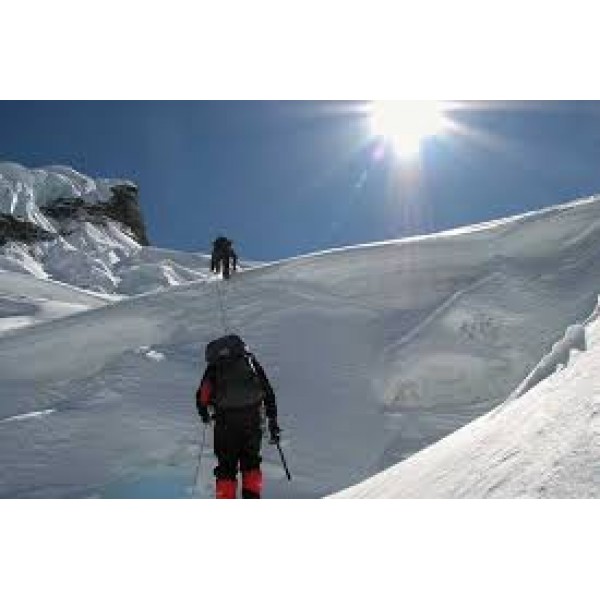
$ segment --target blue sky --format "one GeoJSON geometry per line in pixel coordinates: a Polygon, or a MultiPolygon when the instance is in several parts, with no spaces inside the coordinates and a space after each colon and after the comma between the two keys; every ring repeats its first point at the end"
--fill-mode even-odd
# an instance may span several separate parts
{"type": "Polygon", "coordinates": [[[424,143],[419,163],[402,162],[389,151],[376,160],[376,141],[357,102],[75,101],[4,101],[0,103],[0,159],[35,167],[51,164],[67,164],[91,176],[130,178],[139,184],[142,207],[153,246],[193,251],[208,251],[212,238],[222,233],[234,239],[239,255],[256,259],[276,259],[322,249],[440,230],[539,208],[600,191],[600,102],[467,103],[447,115],[465,133],[448,132],[424,143]]]}

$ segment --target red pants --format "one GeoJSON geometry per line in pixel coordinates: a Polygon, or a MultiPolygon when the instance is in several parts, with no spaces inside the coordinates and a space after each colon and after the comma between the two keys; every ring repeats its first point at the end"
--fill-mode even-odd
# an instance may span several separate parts
{"type": "MultiPolygon", "coordinates": [[[[242,498],[253,499],[258,499],[261,497],[262,483],[262,472],[258,469],[248,471],[242,471],[242,498]]],[[[237,492],[237,479],[216,479],[216,499],[235,499],[237,492]]]]}

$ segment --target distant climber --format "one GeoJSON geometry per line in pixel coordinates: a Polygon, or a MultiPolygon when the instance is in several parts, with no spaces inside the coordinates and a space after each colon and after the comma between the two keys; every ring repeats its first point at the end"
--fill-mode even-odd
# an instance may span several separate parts
{"type": "Polygon", "coordinates": [[[222,270],[224,279],[229,279],[231,270],[236,271],[237,269],[237,255],[233,249],[233,241],[223,236],[220,236],[215,239],[211,256],[211,271],[219,274],[222,270]]]}
{"type": "Polygon", "coordinates": [[[242,476],[241,498],[256,499],[261,497],[263,480],[260,465],[262,461],[260,453],[265,415],[267,420],[271,443],[279,445],[281,431],[277,421],[277,409],[275,395],[262,367],[238,335],[228,335],[212,341],[206,347],[207,366],[196,394],[196,406],[202,421],[207,424],[214,419],[214,450],[218,463],[214,471],[216,479],[216,499],[236,499],[238,468],[242,476]]]}

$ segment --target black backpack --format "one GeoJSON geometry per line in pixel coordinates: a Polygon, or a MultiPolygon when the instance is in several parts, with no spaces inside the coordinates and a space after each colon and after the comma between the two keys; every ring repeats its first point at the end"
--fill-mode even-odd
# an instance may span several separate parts
{"type": "Polygon", "coordinates": [[[205,351],[206,362],[210,364],[215,364],[219,359],[239,357],[247,354],[247,348],[244,342],[238,335],[231,334],[216,339],[207,344],[205,351]]]}
{"type": "Polygon", "coordinates": [[[210,342],[206,348],[206,359],[208,363],[214,366],[216,390],[215,397],[215,405],[217,409],[239,408],[260,405],[265,395],[264,389],[254,366],[252,357],[240,337],[236,335],[228,335],[210,342]]]}
{"type": "Polygon", "coordinates": [[[228,250],[231,245],[231,241],[221,235],[220,237],[216,238],[213,244],[214,252],[219,253],[217,254],[222,254],[228,251],[228,250]]]}

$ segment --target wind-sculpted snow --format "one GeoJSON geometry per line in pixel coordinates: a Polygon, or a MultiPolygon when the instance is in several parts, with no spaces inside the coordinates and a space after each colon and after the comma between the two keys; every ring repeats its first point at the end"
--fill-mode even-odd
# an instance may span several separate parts
{"type": "MultiPolygon", "coordinates": [[[[147,293],[206,278],[209,264],[210,239],[206,241],[204,253],[188,253],[150,248],[144,245],[147,241],[143,220],[137,202],[137,188],[132,182],[120,179],[95,179],[64,166],[51,166],[32,170],[15,163],[0,162],[0,271],[28,273],[40,278],[55,280],[95,292],[119,297],[147,293]]],[[[245,268],[252,265],[242,259],[240,266],[245,268]]]]}
{"type": "Polygon", "coordinates": [[[205,279],[208,275],[209,255],[162,251],[141,246],[130,237],[114,222],[104,226],[84,222],[74,225],[71,233],[49,241],[42,241],[29,245],[13,242],[0,249],[0,270],[28,273],[40,278],[63,282],[94,292],[121,297],[156,291],[184,283],[205,279]]]}
{"type": "Polygon", "coordinates": [[[41,224],[50,230],[54,229],[40,212],[39,207],[44,206],[60,198],[67,198],[78,197],[88,203],[105,202],[111,197],[110,187],[119,184],[131,184],[131,182],[120,179],[94,179],[82,174],[67,166],[52,166],[36,169],[29,169],[16,163],[0,162],[0,213],[9,214],[41,224]]]}
{"type": "Polygon", "coordinates": [[[586,351],[586,343],[585,330],[583,326],[579,324],[575,324],[568,327],[563,338],[554,344],[551,351],[546,355],[542,359],[513,393],[510,398],[515,398],[520,396],[539,383],[548,377],[557,369],[562,368],[568,364],[573,351],[586,351]]]}
{"type": "Polygon", "coordinates": [[[0,272],[0,336],[8,334],[13,330],[26,327],[49,320],[56,319],[75,313],[106,305],[117,300],[115,298],[78,289],[66,284],[45,279],[41,279],[22,273],[10,271],[0,272]]]}
{"type": "MultiPolygon", "coordinates": [[[[581,322],[594,308],[600,286],[600,203],[592,199],[553,209],[442,234],[324,252],[241,271],[227,283],[210,276],[205,257],[190,255],[187,261],[159,249],[123,251],[118,264],[138,267],[130,272],[133,288],[154,274],[140,263],[178,265],[164,277],[180,278],[187,268],[199,277],[158,292],[148,293],[15,331],[0,338],[1,420],[56,408],[38,418],[0,422],[0,495],[10,497],[188,495],[193,478],[201,430],[192,400],[203,366],[201,357],[206,343],[226,331],[238,331],[255,351],[271,379],[278,398],[285,453],[294,478],[288,483],[273,448],[264,448],[267,497],[320,497],[357,483],[421,449],[501,404],[573,322],[581,322]]],[[[213,460],[208,452],[203,461],[201,494],[210,495],[213,460]]]]}
{"type": "Polygon", "coordinates": [[[563,368],[544,370],[543,380],[539,366],[519,391],[522,395],[511,398],[494,410],[406,460],[354,486],[335,494],[332,498],[600,498],[600,405],[598,365],[600,361],[598,314],[586,329],[591,342],[585,351],[571,350],[569,359],[562,352],[573,344],[581,346],[582,326],[574,326],[540,364],[559,366],[558,360],[569,360],[563,368]]]}

